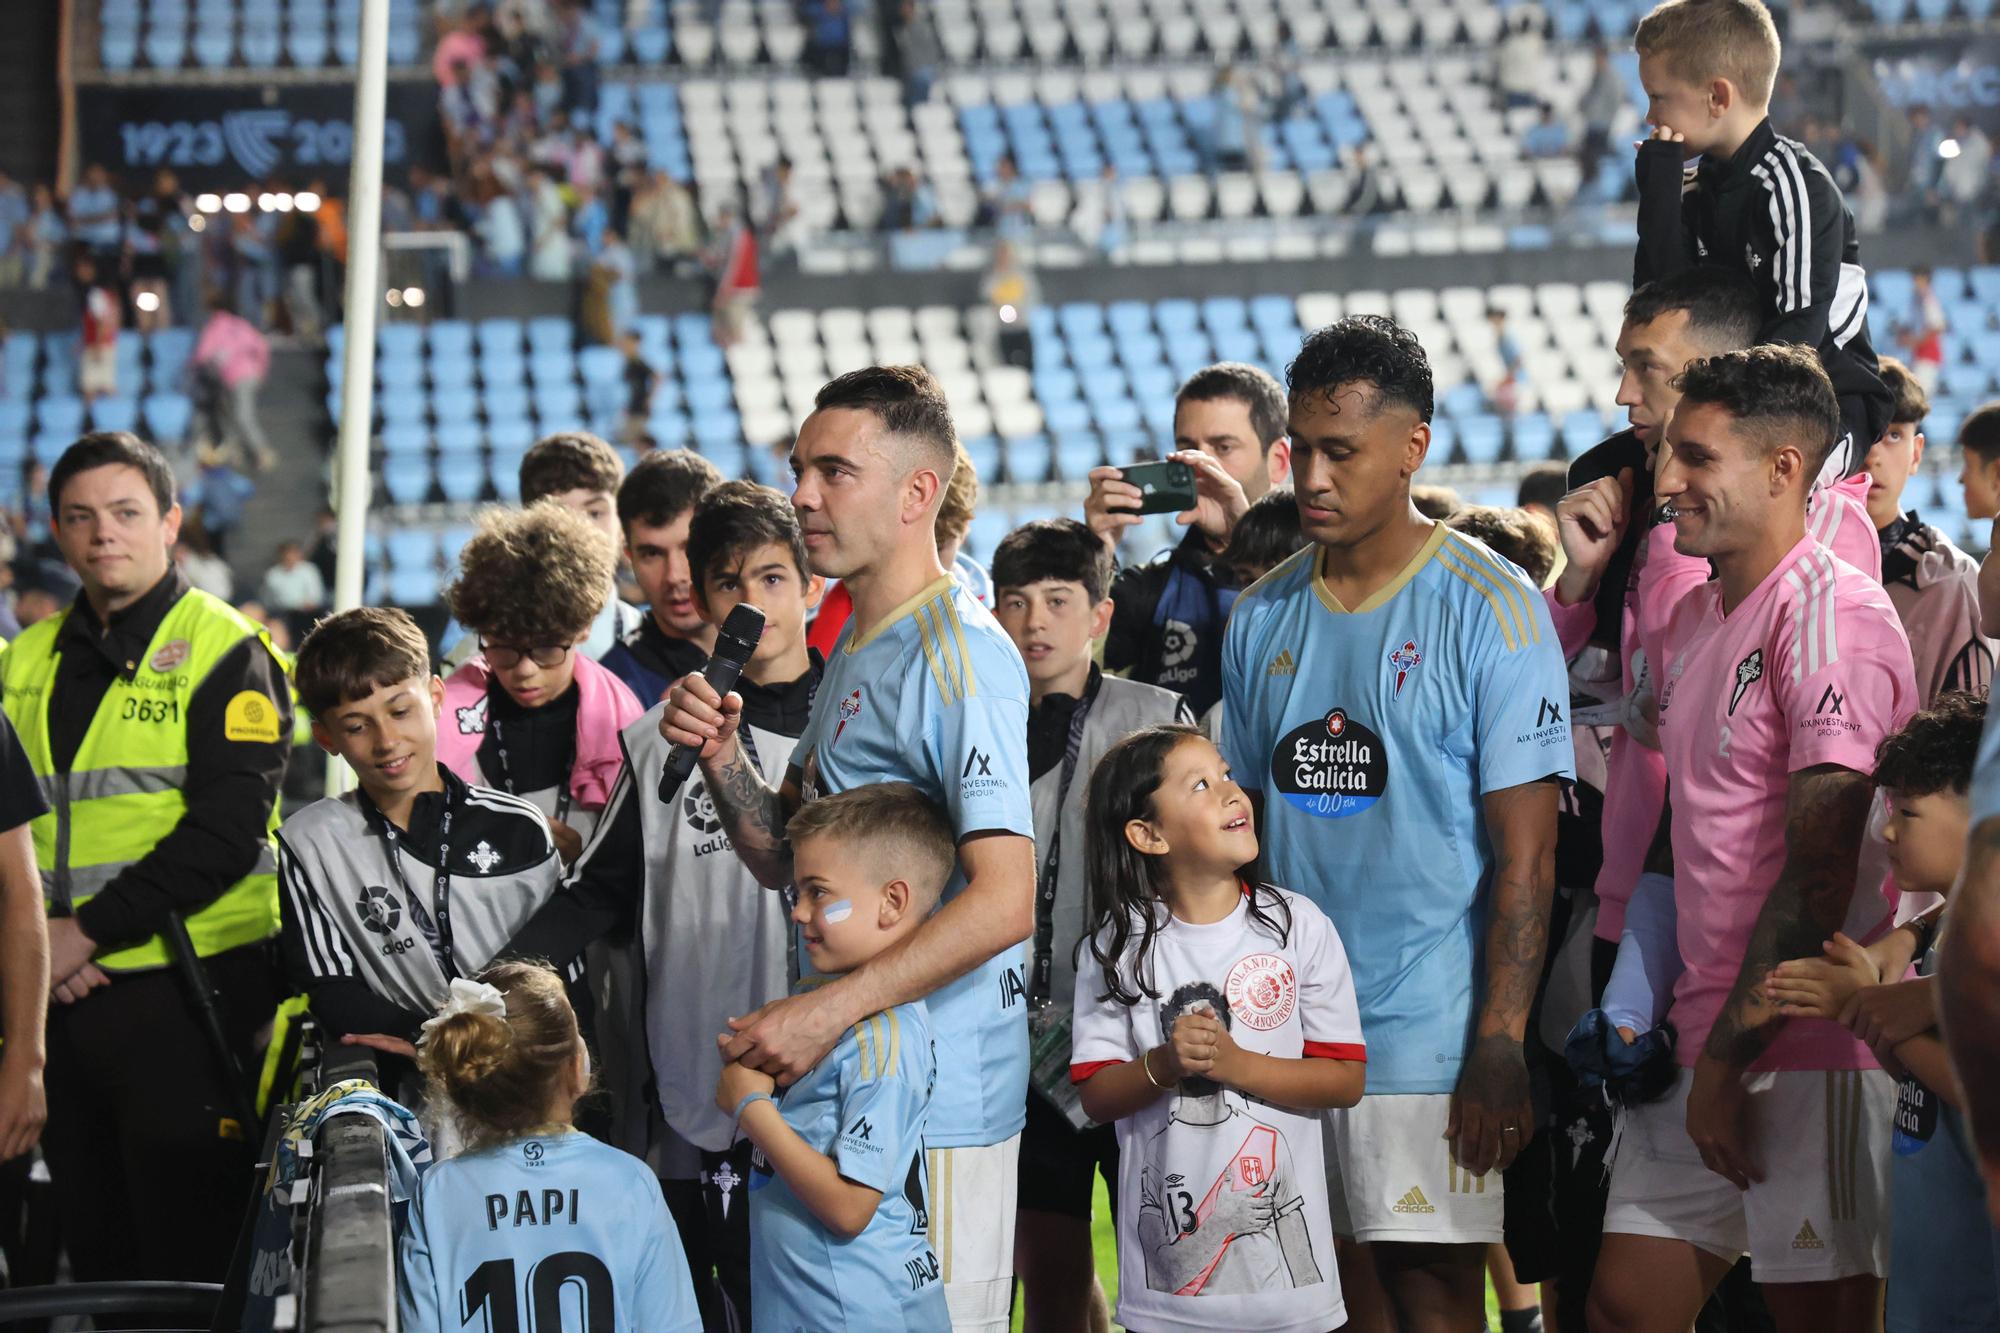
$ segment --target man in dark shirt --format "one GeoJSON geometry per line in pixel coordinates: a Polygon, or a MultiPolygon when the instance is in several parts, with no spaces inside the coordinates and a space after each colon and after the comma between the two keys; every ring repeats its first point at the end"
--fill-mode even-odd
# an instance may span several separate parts
{"type": "Polygon", "coordinates": [[[78,1280],[222,1280],[244,1205],[257,1128],[235,1118],[245,1089],[233,1087],[172,961],[178,952],[160,933],[180,916],[220,1003],[228,1054],[239,1067],[253,1067],[255,1033],[270,1020],[278,991],[269,945],[278,923],[272,816],[290,747],[292,712],[286,675],[255,623],[185,583],[168,558],[181,524],[171,470],[155,448],[126,433],[81,438],[54,468],[49,486],[56,542],[84,586],[72,608],[29,629],[0,660],[7,709],[31,766],[56,807],[36,855],[49,900],[49,958],[58,1006],[48,1022],[47,1084],[50,1119],[42,1140],[78,1280]]]}
{"type": "Polygon", "coordinates": [[[687,554],[689,528],[697,503],[723,478],[712,462],[689,450],[652,451],[629,472],[617,490],[616,509],[632,571],[649,604],[643,621],[602,656],[601,663],[624,681],[647,707],[660,701],[672,681],[704,667],[714,644],[715,626],[703,619],[687,554]]]}
{"type": "MultiPolygon", "coordinates": [[[[1146,564],[1127,566],[1115,579],[1110,593],[1116,607],[1104,646],[1104,669],[1181,693],[1199,716],[1221,699],[1221,638],[1238,586],[1221,556],[1237,518],[1256,500],[1290,476],[1285,393],[1268,372],[1245,363],[1221,362],[1198,371],[1181,386],[1176,396],[1174,457],[1196,468],[1197,507],[1177,520],[1190,529],[1176,548],[1146,564]]],[[[1084,519],[1114,553],[1124,529],[1143,521],[1137,513],[1141,493],[1112,466],[1092,469],[1084,519]]]]}
{"type": "Polygon", "coordinates": [[[48,1115],[43,1080],[48,979],[47,933],[29,823],[49,809],[9,719],[0,711],[0,1033],[4,1033],[4,1046],[0,1046],[0,1163],[17,1157],[33,1148],[48,1115]]]}

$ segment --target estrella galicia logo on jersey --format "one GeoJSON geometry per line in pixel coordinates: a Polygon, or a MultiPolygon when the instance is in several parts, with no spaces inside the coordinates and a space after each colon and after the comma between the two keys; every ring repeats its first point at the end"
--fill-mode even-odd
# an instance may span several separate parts
{"type": "Polygon", "coordinates": [[[1754,650],[1737,664],[1734,675],[1734,686],[1727,714],[1732,717],[1750,685],[1762,678],[1764,665],[1761,647],[1754,650]]]}
{"type": "Polygon", "coordinates": [[[1413,639],[1388,654],[1387,661],[1396,671],[1394,690],[1394,696],[1399,697],[1407,676],[1424,659],[1413,639]]]}
{"type": "Polygon", "coordinates": [[[1295,807],[1316,817],[1343,818],[1368,810],[1382,795],[1388,783],[1386,745],[1375,732],[1337,707],[1326,714],[1282,736],[1272,756],[1271,770],[1274,787],[1295,807]]]}
{"type": "Polygon", "coordinates": [[[861,709],[861,690],[857,688],[838,705],[837,713],[839,720],[829,745],[838,740],[846,725],[858,715],[861,709]]]}
{"type": "Polygon", "coordinates": [[[1281,955],[1260,952],[1246,956],[1233,965],[1226,977],[1224,991],[1233,1015],[1246,1026],[1259,1031],[1269,1031],[1280,1027],[1291,1016],[1296,1004],[1296,979],[1292,966],[1281,955]]]}
{"type": "Polygon", "coordinates": [[[473,705],[455,709],[455,715],[457,724],[461,735],[484,734],[486,727],[488,696],[482,695],[473,705]]]}
{"type": "Polygon", "coordinates": [[[371,932],[385,934],[396,930],[401,922],[401,907],[395,895],[385,886],[367,886],[357,900],[356,906],[365,928],[371,932]]]}

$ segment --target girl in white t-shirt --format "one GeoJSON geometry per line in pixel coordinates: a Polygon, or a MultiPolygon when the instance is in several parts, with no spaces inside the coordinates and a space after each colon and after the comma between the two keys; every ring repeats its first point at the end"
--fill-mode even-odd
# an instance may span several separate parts
{"type": "Polygon", "coordinates": [[[1270,885],[1249,885],[1238,872],[1258,857],[1253,809],[1214,746],[1194,727],[1161,725],[1137,731],[1106,753],[1089,781],[1085,856],[1101,909],[1088,947],[1098,966],[1077,969],[1071,1076],[1092,1119],[1117,1124],[1120,1153],[1119,1198],[1120,1323],[1132,1330],[1258,1329],[1264,1333],[1322,1333],[1346,1322],[1334,1261],[1318,1111],[1355,1105],[1363,1092],[1365,1050],[1345,951],[1329,919],[1309,901],[1270,885]]]}

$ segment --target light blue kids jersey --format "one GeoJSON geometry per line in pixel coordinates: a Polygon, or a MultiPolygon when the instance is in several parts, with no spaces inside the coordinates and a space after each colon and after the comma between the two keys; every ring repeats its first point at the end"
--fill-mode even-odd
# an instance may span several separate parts
{"type": "Polygon", "coordinates": [[[655,1176],[642,1161],[579,1132],[516,1140],[440,1162],[429,1170],[411,1204],[401,1247],[399,1310],[404,1333],[453,1333],[467,1327],[495,1333],[697,1333],[702,1328],[686,1259],[655,1176]]]}
{"type": "Polygon", "coordinates": [[[841,1240],[826,1229],[781,1176],[774,1175],[760,1153],[754,1156],[750,1198],[752,1317],[755,1333],[940,1333],[951,1325],[936,1257],[925,1236],[928,1223],[924,1133],[936,1066],[930,1024],[923,1001],[894,1006],[853,1026],[811,1071],[783,1092],[778,1104],[784,1119],[812,1148],[834,1159],[843,1178],[883,1193],[868,1227],[852,1240],[841,1240]]]}
{"type": "Polygon", "coordinates": [[[1435,1093],[1453,1090],[1470,1036],[1482,977],[1486,890],[1494,860],[1480,805],[1483,794],[1554,776],[1573,781],[1566,667],[1542,596],[1519,569],[1484,546],[1440,525],[1397,578],[1349,612],[1322,582],[1319,547],[1308,546],[1239,595],[1224,639],[1223,751],[1239,783],[1262,794],[1267,877],[1311,899],[1329,915],[1348,950],[1369,1058],[1369,1093],[1435,1093]]]}
{"type": "MultiPolygon", "coordinates": [[[[1034,837],[1026,748],[1029,685],[1019,653],[991,615],[955,579],[946,575],[865,633],[850,620],[831,652],[807,727],[793,754],[804,800],[879,782],[908,782],[946,810],[960,843],[974,833],[995,831],[1034,837]]],[[[928,1141],[933,1148],[982,1146],[1005,1141],[1024,1124],[1027,1083],[1024,946],[1016,945],[927,997],[932,1026],[951,1057],[941,1071],[930,1114],[928,1141]]],[[[966,885],[962,870],[956,870],[943,895],[948,901],[966,885]]]]}

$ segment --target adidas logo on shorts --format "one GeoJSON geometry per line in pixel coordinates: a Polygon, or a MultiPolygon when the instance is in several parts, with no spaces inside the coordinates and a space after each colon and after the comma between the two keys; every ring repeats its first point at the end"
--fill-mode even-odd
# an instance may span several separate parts
{"type": "Polygon", "coordinates": [[[1392,1212],[1406,1214],[1432,1214],[1436,1212],[1436,1208],[1428,1202],[1420,1188],[1414,1186],[1392,1206],[1392,1212]]]}
{"type": "Polygon", "coordinates": [[[1802,1224],[1790,1246],[1795,1250],[1824,1250],[1824,1244],[1809,1221],[1805,1220],[1802,1224]]]}
{"type": "Polygon", "coordinates": [[[1289,649],[1283,649],[1270,664],[1267,670],[1267,676],[1294,675],[1296,671],[1296,664],[1294,656],[1289,649]]]}

